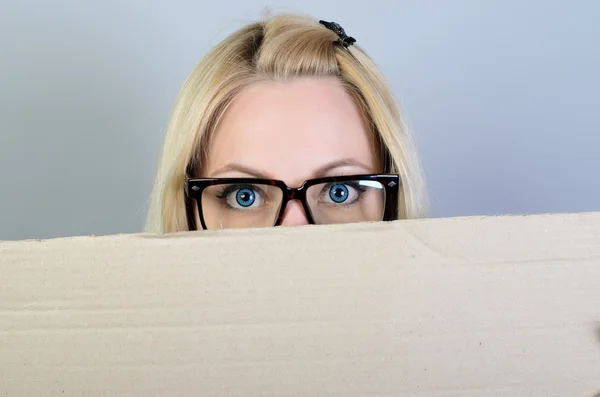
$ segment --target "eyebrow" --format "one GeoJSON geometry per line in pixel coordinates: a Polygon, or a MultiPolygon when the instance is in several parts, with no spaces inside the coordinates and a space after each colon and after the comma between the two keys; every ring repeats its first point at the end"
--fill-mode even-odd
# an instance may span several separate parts
{"type": "Polygon", "coordinates": [[[239,172],[250,175],[250,176],[261,179],[272,179],[266,175],[268,174],[244,165],[236,163],[230,163],[214,172],[213,175],[217,175],[222,174],[228,172],[239,172]]]}
{"type": "MultiPolygon", "coordinates": [[[[347,158],[345,159],[335,160],[320,167],[313,172],[313,178],[320,178],[326,176],[328,173],[337,168],[353,166],[362,168],[366,171],[370,171],[370,167],[361,162],[351,158],[347,158]]],[[[273,179],[268,173],[237,163],[230,163],[214,172],[213,175],[219,175],[228,172],[239,172],[261,179],[273,179]]]]}
{"type": "Polygon", "coordinates": [[[344,159],[336,160],[319,167],[314,173],[314,177],[317,178],[323,177],[333,170],[337,168],[355,166],[353,167],[358,167],[362,168],[366,171],[370,171],[371,168],[361,162],[351,158],[344,159]]]}

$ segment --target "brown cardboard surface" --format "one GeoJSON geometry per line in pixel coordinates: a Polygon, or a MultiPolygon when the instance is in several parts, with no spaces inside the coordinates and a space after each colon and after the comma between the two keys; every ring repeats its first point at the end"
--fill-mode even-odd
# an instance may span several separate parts
{"type": "Polygon", "coordinates": [[[389,223],[189,233],[161,237],[142,234],[0,243],[0,396],[529,396],[594,396],[600,393],[600,213],[477,218],[438,219],[389,223]]]}

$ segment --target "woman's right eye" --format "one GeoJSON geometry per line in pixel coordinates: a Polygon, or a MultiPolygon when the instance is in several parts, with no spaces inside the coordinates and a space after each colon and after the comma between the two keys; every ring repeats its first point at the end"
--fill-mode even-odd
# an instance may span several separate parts
{"type": "Polygon", "coordinates": [[[260,190],[251,186],[235,188],[224,194],[223,197],[227,206],[239,210],[245,210],[259,207],[265,202],[260,190]]]}

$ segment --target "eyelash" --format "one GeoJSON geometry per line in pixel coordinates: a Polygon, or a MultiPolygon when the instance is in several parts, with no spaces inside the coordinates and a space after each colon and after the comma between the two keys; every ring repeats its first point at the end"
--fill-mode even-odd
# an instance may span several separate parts
{"type": "MultiPolygon", "coordinates": [[[[237,190],[241,189],[246,188],[250,189],[254,191],[261,190],[250,184],[235,184],[231,185],[225,185],[217,191],[217,198],[224,198],[231,193],[237,190]]],[[[354,181],[336,181],[334,182],[330,182],[325,185],[326,188],[329,188],[337,184],[341,184],[350,186],[357,190],[363,192],[367,190],[358,183],[354,181]]]]}
{"type": "Polygon", "coordinates": [[[366,188],[362,186],[358,183],[355,181],[341,181],[337,182],[331,182],[326,185],[328,187],[334,186],[338,184],[351,186],[353,188],[362,192],[366,191],[366,188]]]}
{"type": "Polygon", "coordinates": [[[233,184],[231,185],[225,185],[217,192],[216,196],[220,199],[224,199],[230,194],[236,191],[243,189],[248,189],[264,197],[264,191],[255,185],[251,184],[233,184]]]}
{"type": "Polygon", "coordinates": [[[253,190],[252,185],[246,184],[234,184],[232,185],[223,185],[223,187],[219,188],[216,195],[219,199],[223,199],[227,197],[227,196],[235,191],[245,188],[249,188],[253,190]]]}

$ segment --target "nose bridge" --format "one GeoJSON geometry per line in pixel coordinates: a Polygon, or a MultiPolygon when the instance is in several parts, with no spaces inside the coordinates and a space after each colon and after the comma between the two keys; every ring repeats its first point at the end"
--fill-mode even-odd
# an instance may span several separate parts
{"type": "Polygon", "coordinates": [[[286,226],[293,226],[309,224],[309,221],[302,202],[302,194],[298,194],[298,189],[290,189],[288,192],[288,201],[284,210],[281,220],[281,225],[286,226]]]}
{"type": "Polygon", "coordinates": [[[301,186],[297,188],[289,188],[288,186],[287,192],[288,200],[302,200],[304,196],[304,190],[303,186],[301,186]]]}

